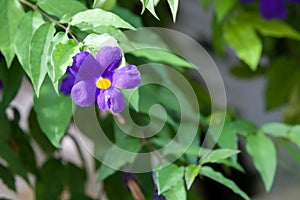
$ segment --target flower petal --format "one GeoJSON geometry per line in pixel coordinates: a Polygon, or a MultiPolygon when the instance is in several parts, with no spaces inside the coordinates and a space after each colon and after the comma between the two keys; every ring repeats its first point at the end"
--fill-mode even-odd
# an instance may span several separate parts
{"type": "Polygon", "coordinates": [[[70,75],[70,76],[63,79],[60,86],[60,90],[59,88],[60,92],[61,92],[66,95],[70,94],[70,93],[75,81],[75,77],[72,75],[70,75]]]}
{"type": "Polygon", "coordinates": [[[261,0],[260,5],[260,11],[262,15],[265,19],[270,20],[274,18],[283,19],[286,17],[287,12],[285,2],[285,0],[261,0]]]}
{"type": "Polygon", "coordinates": [[[96,88],[96,86],[87,81],[80,81],[74,85],[71,91],[71,97],[76,104],[81,107],[91,106],[95,104],[96,88]]]}
{"type": "Polygon", "coordinates": [[[101,48],[98,53],[96,57],[97,61],[99,62],[101,66],[105,68],[105,71],[111,72],[115,70],[119,65],[120,61],[121,61],[122,53],[121,49],[118,47],[104,46],[106,47],[101,48]]]}
{"type": "Polygon", "coordinates": [[[120,69],[113,74],[113,76],[112,81],[114,86],[123,89],[129,89],[134,88],[140,85],[141,81],[141,78],[140,73],[135,65],[129,65],[120,69]]]}
{"type": "Polygon", "coordinates": [[[85,80],[83,81],[87,81],[94,82],[94,85],[96,81],[101,75],[104,71],[104,68],[100,66],[100,65],[96,59],[90,54],[88,54],[82,63],[78,72],[76,79],[76,83],[85,80]]]}
{"type": "Polygon", "coordinates": [[[76,77],[80,67],[82,64],[84,60],[89,54],[89,52],[80,52],[75,55],[73,59],[73,63],[71,67],[68,67],[67,72],[67,74],[69,69],[69,73],[70,73],[75,77],[76,77]]]}
{"type": "Polygon", "coordinates": [[[118,90],[114,88],[106,90],[101,90],[99,95],[97,99],[97,103],[99,107],[102,111],[105,111],[111,109],[114,113],[118,113],[122,111],[124,109],[125,105],[123,94],[118,90]]]}

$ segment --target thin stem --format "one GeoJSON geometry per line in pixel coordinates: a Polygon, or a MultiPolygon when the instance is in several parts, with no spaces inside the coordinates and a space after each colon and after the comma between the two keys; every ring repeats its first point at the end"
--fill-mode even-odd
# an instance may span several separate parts
{"type": "Polygon", "coordinates": [[[42,10],[36,5],[29,2],[25,0],[20,0],[21,3],[30,7],[34,10],[38,11],[39,12],[46,18],[52,22],[56,25],[65,30],[72,38],[76,43],[77,44],[79,43],[77,39],[73,33],[71,31],[69,26],[67,27],[63,25],[57,20],[53,18],[46,13],[42,10]]]}

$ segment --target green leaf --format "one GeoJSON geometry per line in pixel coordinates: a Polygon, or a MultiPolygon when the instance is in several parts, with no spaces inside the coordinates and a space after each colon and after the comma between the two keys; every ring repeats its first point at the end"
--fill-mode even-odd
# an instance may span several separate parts
{"type": "Polygon", "coordinates": [[[247,65],[241,62],[241,63],[238,64],[230,68],[230,76],[231,74],[234,78],[241,79],[249,79],[257,77],[265,74],[267,68],[265,67],[261,67],[256,70],[257,71],[252,71],[247,65]]]}
{"type": "Polygon", "coordinates": [[[92,30],[97,27],[107,26],[111,26],[115,28],[119,28],[130,29],[134,30],[135,28],[131,25],[118,16],[111,12],[105,11],[101,9],[93,9],[81,12],[80,12],[73,16],[71,21],[70,24],[79,28],[84,31],[88,30],[92,30]]]}
{"type": "Polygon", "coordinates": [[[116,6],[110,11],[121,17],[122,18],[127,19],[125,20],[134,26],[134,27],[139,28],[143,27],[143,25],[142,20],[140,16],[133,13],[129,10],[123,7],[117,6],[116,6]]]}
{"type": "Polygon", "coordinates": [[[290,132],[291,126],[281,123],[274,122],[272,123],[268,123],[263,125],[260,129],[261,132],[268,134],[275,137],[287,137],[289,130],[290,132]]]}
{"type": "Polygon", "coordinates": [[[4,113],[5,113],[6,109],[9,105],[16,95],[19,89],[22,82],[24,73],[17,59],[13,60],[12,66],[9,70],[7,67],[4,60],[2,60],[4,59],[0,60],[0,81],[1,79],[3,85],[2,92],[2,99],[0,103],[0,115],[4,113]]]}
{"type": "Polygon", "coordinates": [[[39,96],[40,89],[46,75],[48,67],[48,63],[49,55],[50,55],[49,48],[55,32],[54,24],[50,22],[47,22],[40,26],[34,33],[31,40],[30,45],[30,68],[29,70],[30,74],[29,76],[33,85],[36,95],[39,96]]]}
{"type": "Polygon", "coordinates": [[[37,178],[35,186],[35,195],[36,199],[57,199],[57,197],[59,197],[62,192],[64,188],[63,188],[65,176],[65,171],[64,167],[60,161],[52,158],[51,158],[45,162],[39,171],[39,176],[37,176],[37,178]]]}
{"type": "Polygon", "coordinates": [[[237,120],[232,123],[233,127],[237,133],[242,135],[246,137],[247,136],[250,134],[256,133],[258,130],[257,126],[252,122],[245,120],[237,120]]]}
{"type": "Polygon", "coordinates": [[[270,66],[272,69],[268,71],[267,76],[267,84],[265,94],[265,101],[266,105],[265,105],[267,110],[273,109],[287,102],[289,97],[293,90],[293,87],[298,83],[300,72],[298,65],[298,64],[288,57],[282,57],[275,59],[271,62],[271,66],[270,66]],[[283,77],[287,77],[289,78],[284,80],[286,81],[281,81],[283,77]]]}
{"type": "Polygon", "coordinates": [[[145,49],[140,49],[133,51],[130,52],[130,54],[132,54],[135,56],[139,57],[143,57],[152,61],[159,63],[164,63],[168,64],[173,67],[180,68],[195,68],[195,66],[182,58],[171,52],[163,49],[149,48],[143,48],[145,49]]]}
{"type": "Polygon", "coordinates": [[[218,150],[213,150],[209,153],[202,157],[199,162],[202,165],[206,163],[214,163],[220,160],[226,159],[230,157],[239,153],[241,151],[230,149],[216,149],[218,150]]]}
{"type": "Polygon", "coordinates": [[[62,95],[58,96],[55,91],[49,78],[47,78],[41,88],[41,93],[39,97],[35,96],[34,99],[34,109],[37,115],[38,122],[41,128],[48,138],[52,143],[55,147],[60,148],[60,141],[64,135],[65,132],[69,124],[70,120],[72,116],[72,102],[70,97],[62,95]]]}
{"type": "Polygon", "coordinates": [[[5,160],[8,164],[8,168],[10,169],[13,174],[17,174],[24,178],[28,183],[27,173],[26,170],[25,170],[20,157],[19,156],[15,151],[17,149],[14,149],[8,145],[8,141],[0,140],[0,157],[5,160]]]}
{"type": "Polygon", "coordinates": [[[184,182],[182,179],[181,181],[176,184],[178,185],[176,185],[172,188],[164,193],[163,194],[164,197],[168,200],[176,200],[174,199],[186,200],[187,198],[186,189],[184,183],[184,182]]]}
{"type": "Polygon", "coordinates": [[[227,1],[221,0],[214,0],[215,10],[217,16],[217,20],[220,21],[222,21],[224,17],[232,8],[236,2],[236,0],[225,0],[227,1]]]}
{"type": "Polygon", "coordinates": [[[252,27],[248,26],[243,23],[231,23],[229,24],[225,24],[224,29],[224,37],[225,39],[229,44],[236,52],[237,56],[247,64],[248,64],[253,71],[255,71],[259,62],[262,51],[262,44],[259,38],[252,27]]]}
{"type": "Polygon", "coordinates": [[[192,185],[195,179],[198,175],[200,171],[201,166],[200,165],[196,166],[194,165],[190,165],[185,168],[185,180],[187,188],[187,189],[191,189],[190,188],[192,185]]]}
{"type": "Polygon", "coordinates": [[[84,40],[83,43],[88,49],[92,54],[96,56],[99,50],[100,49],[104,46],[108,45],[117,46],[118,44],[117,40],[113,37],[107,34],[100,34],[102,35],[91,33],[93,34],[89,34],[84,40]]]}
{"type": "Polygon", "coordinates": [[[8,69],[9,68],[13,59],[15,54],[14,45],[15,38],[18,25],[24,14],[24,12],[20,3],[18,0],[3,0],[1,1],[0,2],[0,22],[1,26],[0,27],[0,50],[4,56],[7,64],[8,69]]]}
{"type": "Polygon", "coordinates": [[[256,135],[250,135],[247,139],[246,147],[247,151],[252,157],[256,168],[260,174],[263,180],[266,189],[268,192],[271,188],[274,178],[276,170],[277,159],[276,154],[276,150],[274,145],[270,139],[263,134],[260,133],[256,135]]]}
{"type": "Polygon", "coordinates": [[[87,177],[86,171],[84,169],[80,168],[74,164],[72,163],[67,163],[67,165],[65,165],[65,169],[66,173],[65,172],[66,177],[66,181],[70,191],[72,198],[73,198],[79,195],[83,195],[84,193],[85,188],[85,184],[87,177]]]}
{"type": "Polygon", "coordinates": [[[141,14],[143,14],[147,6],[149,0],[140,0],[140,1],[142,4],[142,10],[141,14]]]}
{"type": "Polygon", "coordinates": [[[159,195],[163,193],[164,193],[177,185],[183,179],[184,175],[184,167],[180,167],[174,164],[171,164],[167,166],[157,170],[155,172],[157,183],[158,193],[159,195]]]}
{"type": "Polygon", "coordinates": [[[39,146],[46,154],[50,154],[54,152],[55,151],[55,147],[54,147],[46,136],[41,129],[38,123],[37,122],[37,118],[34,109],[32,109],[29,116],[28,121],[30,131],[31,135],[35,141],[36,141],[39,146]]]}
{"type": "MultiPolygon", "coordinates": [[[[232,124],[230,123],[225,123],[220,136],[218,137],[220,138],[215,138],[217,142],[217,143],[220,147],[225,148],[237,150],[238,148],[238,141],[237,134],[232,124]]],[[[237,155],[233,156],[233,160],[237,160],[237,155]]]]}
{"type": "Polygon", "coordinates": [[[18,150],[17,152],[19,156],[20,157],[24,167],[26,170],[34,174],[38,173],[37,172],[37,168],[35,156],[32,146],[31,146],[29,137],[18,127],[18,124],[14,123],[12,125],[11,137],[10,140],[15,144],[18,150]]]}
{"type": "Polygon", "coordinates": [[[234,161],[230,159],[225,159],[227,160],[220,160],[216,161],[216,163],[225,165],[229,167],[233,168],[243,173],[245,173],[245,169],[237,162],[234,161]]]}
{"type": "Polygon", "coordinates": [[[121,196],[122,198],[122,200],[132,200],[132,196],[126,187],[124,187],[124,183],[122,180],[122,172],[120,172],[113,175],[106,179],[105,180],[103,185],[105,193],[106,193],[107,199],[112,200],[119,200],[121,196]]]}
{"type": "Polygon", "coordinates": [[[16,33],[15,44],[15,49],[18,59],[27,75],[30,77],[31,76],[30,65],[29,60],[30,62],[30,53],[29,49],[30,43],[30,38],[31,38],[33,34],[40,25],[44,23],[43,17],[42,16],[39,12],[35,11],[34,12],[30,11],[26,13],[26,14],[21,21],[16,33]]]}
{"type": "Polygon", "coordinates": [[[214,15],[213,20],[211,25],[212,33],[213,40],[212,41],[214,49],[217,53],[217,54],[222,55],[224,52],[225,47],[225,43],[223,35],[222,23],[218,22],[216,15],[214,15]]]}
{"type": "Polygon", "coordinates": [[[293,39],[300,40],[300,34],[296,30],[289,26],[286,22],[279,20],[273,20],[269,21],[264,19],[257,13],[250,13],[242,12],[237,16],[237,20],[241,23],[243,23],[249,25],[258,31],[259,31],[261,35],[275,37],[279,38],[284,37],[293,39]]]}
{"type": "Polygon", "coordinates": [[[173,18],[173,19],[174,24],[176,20],[176,17],[178,9],[179,4],[179,0],[168,0],[169,7],[170,7],[173,18]]]}
{"type": "Polygon", "coordinates": [[[289,135],[288,133],[288,138],[293,142],[298,145],[299,149],[300,147],[300,125],[295,125],[297,126],[292,127],[292,130],[291,128],[289,135]]]}
{"type": "Polygon", "coordinates": [[[63,0],[63,2],[60,0],[38,0],[38,1],[37,5],[43,10],[49,14],[52,15],[56,16],[60,18],[61,18],[65,15],[69,14],[70,15],[86,10],[86,8],[83,4],[78,1],[72,0],[63,0]]]}
{"type": "Polygon", "coordinates": [[[106,10],[110,10],[115,7],[116,3],[116,0],[94,0],[93,7],[94,8],[100,8],[106,10]]]}
{"type": "Polygon", "coordinates": [[[0,164],[0,177],[4,184],[6,184],[8,188],[10,188],[12,190],[16,191],[15,180],[14,176],[9,169],[5,167],[0,164]]]}
{"type": "Polygon", "coordinates": [[[128,137],[123,140],[115,144],[118,146],[112,146],[106,153],[105,151],[105,155],[103,159],[103,163],[112,163],[114,167],[113,169],[103,164],[101,165],[99,175],[97,179],[97,182],[101,182],[109,176],[113,174],[124,165],[131,159],[132,159],[132,155],[127,153],[127,152],[131,152],[135,153],[140,151],[141,145],[140,141],[136,138],[130,137],[128,137]],[[127,151],[120,151],[120,148],[125,150],[127,151]]]}
{"type": "Polygon", "coordinates": [[[72,65],[73,61],[73,57],[81,50],[79,50],[80,46],[75,43],[74,40],[66,40],[68,41],[63,41],[56,44],[54,47],[52,54],[52,61],[54,68],[54,82],[56,82],[65,74],[67,67],[72,65]]]}
{"type": "Polygon", "coordinates": [[[234,192],[242,197],[247,200],[250,200],[249,196],[240,189],[232,180],[228,179],[225,177],[219,172],[214,171],[211,167],[205,166],[203,167],[202,167],[200,171],[200,175],[206,176],[207,177],[215,181],[220,183],[229,188],[234,192]]]}
{"type": "Polygon", "coordinates": [[[147,0],[147,4],[146,7],[149,12],[157,19],[159,20],[159,17],[157,15],[155,11],[155,7],[156,7],[160,0],[147,0]]]}

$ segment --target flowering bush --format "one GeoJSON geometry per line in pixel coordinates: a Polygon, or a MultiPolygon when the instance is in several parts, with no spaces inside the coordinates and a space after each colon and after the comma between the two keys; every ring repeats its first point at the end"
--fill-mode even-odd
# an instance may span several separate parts
{"type": "MultiPolygon", "coordinates": [[[[217,199],[249,199],[253,195],[248,186],[240,184],[240,176],[252,178],[246,164],[242,162],[244,156],[248,153],[267,191],[272,187],[278,162],[278,147],[284,147],[299,164],[300,124],[299,55],[300,51],[299,0],[249,0],[203,1],[202,8],[213,8],[212,33],[211,41],[215,53],[221,57],[228,48],[232,49],[239,60],[238,64],[231,68],[231,74],[238,78],[250,78],[261,76],[266,78],[265,106],[267,111],[284,106],[283,122],[272,122],[259,126],[248,120],[242,119],[230,109],[226,108],[226,96],[222,79],[211,58],[194,40],[178,32],[161,28],[141,28],[149,22],[159,25],[169,18],[175,23],[180,0],[143,0],[137,1],[109,0],[0,0],[0,128],[0,178],[8,189],[17,193],[16,176],[20,178],[33,189],[35,199],[138,199],[165,199],[169,200],[204,199],[203,189],[209,179],[213,181],[213,191],[219,183],[233,191],[217,199]],[[17,107],[14,100],[19,91],[23,92],[26,83],[32,86],[33,103],[24,108],[21,102],[17,107]],[[65,147],[63,142],[72,140],[80,162],[69,161],[62,153],[65,147]],[[87,188],[87,182],[90,178],[99,189],[98,194],[92,194],[87,188]],[[194,78],[199,72],[207,86],[194,78]],[[92,162],[93,167],[89,167],[87,160],[92,162]],[[166,9],[170,10],[170,17],[166,9]]],[[[0,192],[0,198],[15,198],[0,192]]],[[[222,196],[217,191],[213,194],[222,196]]]]}

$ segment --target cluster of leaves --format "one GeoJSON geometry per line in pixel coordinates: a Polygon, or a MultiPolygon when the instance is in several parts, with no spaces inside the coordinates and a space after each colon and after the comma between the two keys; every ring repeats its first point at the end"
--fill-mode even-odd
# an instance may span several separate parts
{"type": "MultiPolygon", "coordinates": [[[[58,89],[67,67],[71,65],[75,54],[83,50],[88,50],[93,53],[98,50],[106,39],[113,37],[123,47],[119,37],[123,30],[133,30],[143,26],[141,18],[111,1],[96,0],[92,2],[85,0],[2,0],[0,4],[0,34],[0,50],[4,57],[0,62],[0,79],[3,83],[2,100],[0,104],[1,143],[0,148],[0,176],[3,181],[10,189],[15,190],[15,175],[20,176],[35,189],[36,199],[54,199],[68,191],[72,199],[89,199],[84,190],[87,174],[85,166],[77,166],[59,157],[62,137],[66,137],[67,129],[72,120],[72,102],[70,97],[60,94],[58,89]],[[31,81],[34,91],[34,105],[28,120],[30,130],[24,131],[19,126],[19,114],[15,108],[9,107],[18,90],[25,75],[31,81]],[[37,143],[46,156],[46,161],[39,166],[36,160],[36,151],[32,146],[37,143]],[[12,118],[8,118],[6,114],[7,108],[14,111],[12,118]],[[34,181],[30,181],[29,174],[34,175],[34,181]]],[[[174,164],[158,166],[154,173],[156,178],[153,183],[151,172],[137,175],[140,187],[147,199],[151,199],[156,185],[158,194],[168,199],[199,199],[200,194],[191,188],[197,177],[206,177],[224,185],[245,199],[251,199],[233,181],[214,168],[215,164],[245,172],[239,161],[238,135],[246,141],[246,151],[252,156],[254,165],[261,176],[267,191],[271,188],[274,179],[277,163],[277,155],[274,143],[282,144],[299,163],[299,157],[293,143],[300,147],[300,127],[278,123],[272,123],[259,127],[248,121],[230,118],[226,121],[220,138],[215,137],[218,133],[209,132],[213,141],[217,142],[217,146],[212,152],[200,147],[200,139],[206,133],[208,125],[214,125],[211,119],[219,113],[210,113],[210,103],[208,95],[203,87],[192,80],[187,72],[193,65],[164,48],[142,49],[126,53],[125,57],[128,62],[136,65],[151,62],[167,64],[186,76],[194,88],[199,101],[199,105],[204,112],[198,129],[192,130],[189,123],[183,125],[185,131],[172,147],[163,151],[163,156],[169,156],[185,150],[184,141],[191,131],[197,131],[197,136],[189,149],[174,164]]],[[[155,137],[145,140],[129,136],[120,130],[110,115],[105,118],[98,114],[98,121],[109,139],[116,145],[105,152],[104,159],[115,159],[115,170],[99,163],[99,176],[97,180],[104,183],[104,191],[109,199],[132,199],[130,192],[124,187],[119,170],[135,159],[119,153],[115,150],[116,146],[130,152],[143,153],[166,146],[173,139],[180,124],[178,117],[180,113],[180,106],[173,93],[161,86],[140,87],[131,103],[130,110],[133,120],[146,125],[149,121],[148,111],[151,105],[158,103],[164,106],[168,115],[166,123],[155,137]]],[[[263,51],[262,39],[257,35],[279,38],[283,37],[296,40],[300,39],[299,33],[286,23],[281,21],[265,21],[256,13],[241,6],[234,0],[223,1],[213,0],[216,9],[213,25],[214,46],[218,52],[222,54],[226,41],[236,52],[238,57],[250,66],[251,70],[256,70],[263,51]]],[[[269,78],[267,97],[269,108],[274,108],[286,102],[288,94],[296,91],[292,99],[295,106],[299,100],[297,75],[300,73],[295,64],[288,65],[288,69],[283,68],[289,60],[288,56],[278,59],[271,59],[271,63],[279,63],[274,65],[268,74],[269,78]],[[284,83],[288,89],[283,91],[280,98],[273,99],[273,95],[282,84],[279,80],[283,73],[295,77],[284,83]]],[[[155,8],[160,0],[140,0],[142,13],[147,10],[157,18],[155,8]]],[[[149,32],[147,44],[156,44],[167,46],[156,34],[149,32]]],[[[179,0],[167,0],[175,22],[179,0]]],[[[157,76],[173,83],[163,68],[157,70],[157,76]]],[[[102,151],[101,141],[95,140],[95,156],[102,151]]],[[[161,121],[164,113],[158,111],[154,116],[161,121]]],[[[132,43],[132,45],[143,46],[143,43],[132,43]]],[[[257,74],[264,73],[259,67],[257,74]]],[[[234,71],[241,75],[239,68],[234,71]]],[[[148,79],[147,74],[143,74],[143,78],[148,79]]]]}

